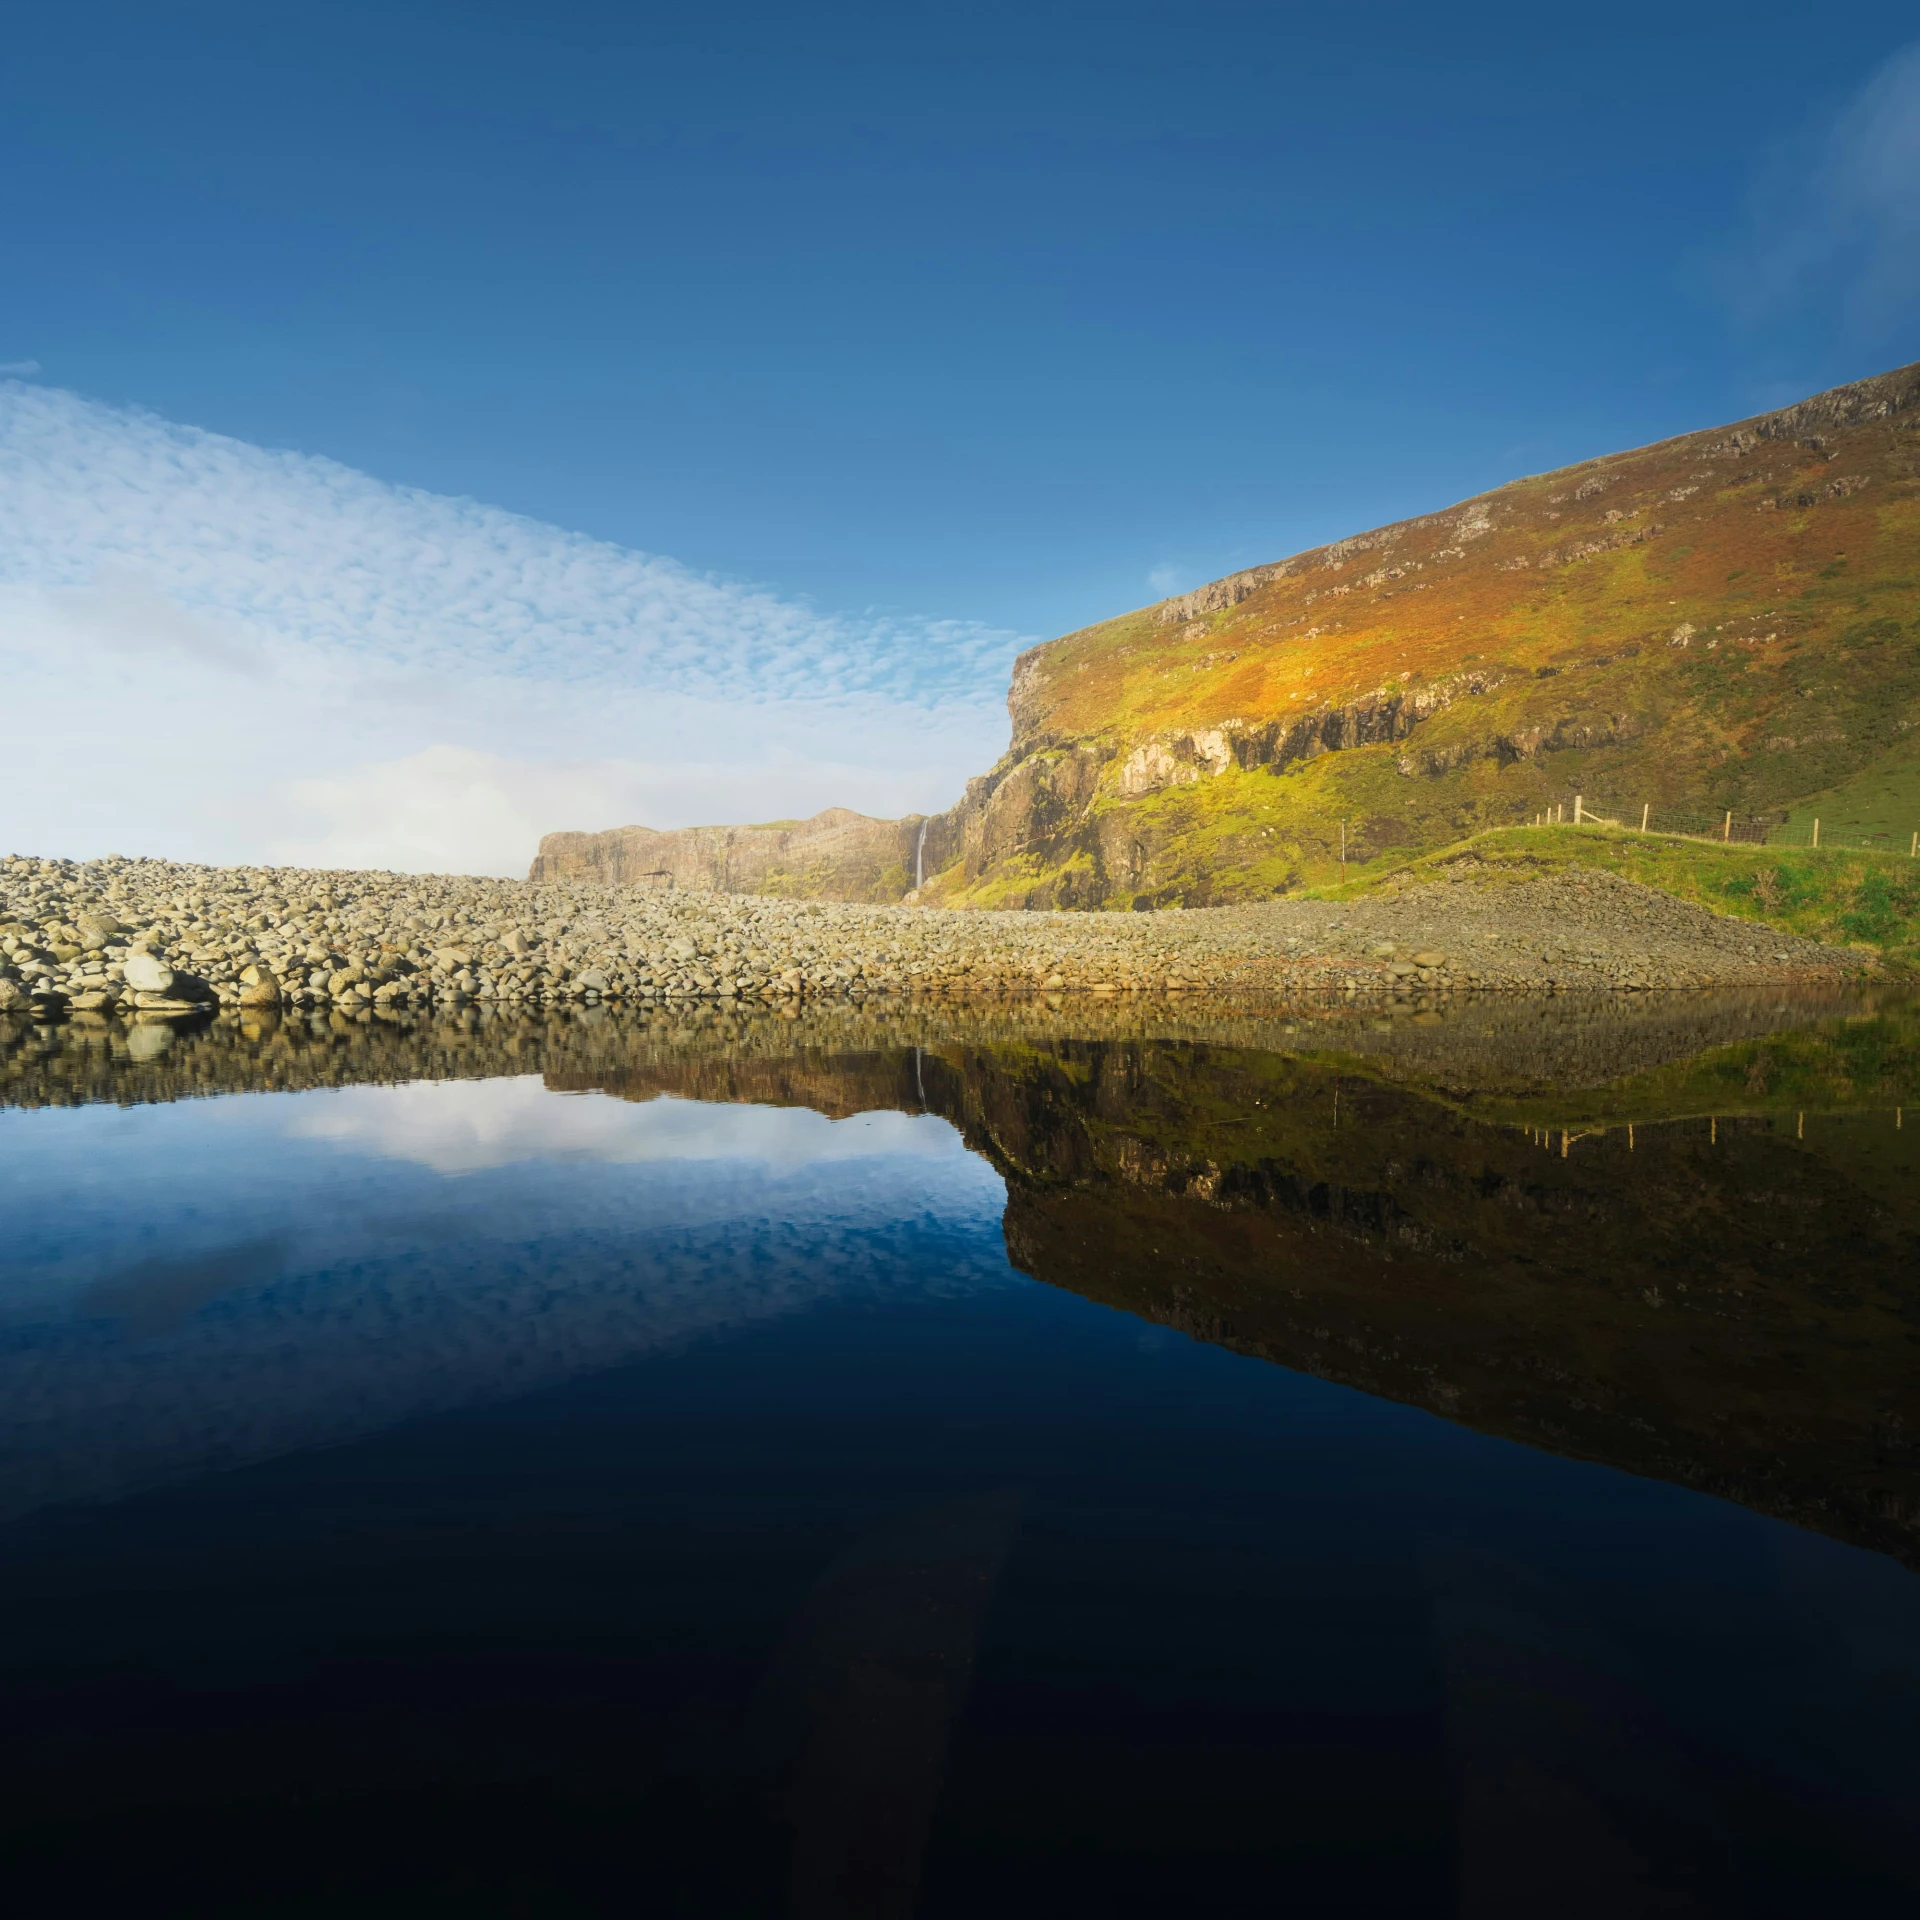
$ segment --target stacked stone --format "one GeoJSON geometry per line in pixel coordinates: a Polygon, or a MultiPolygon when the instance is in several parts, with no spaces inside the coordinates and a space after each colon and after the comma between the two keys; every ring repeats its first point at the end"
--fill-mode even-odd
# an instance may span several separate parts
{"type": "Polygon", "coordinates": [[[0,1012],[169,1018],[200,1009],[324,1008],[352,1013],[468,1002],[519,1005],[847,998],[1275,989],[1407,995],[1469,987],[1514,990],[1674,987],[1840,977],[1868,969],[1869,958],[1707,912],[1605,874],[1431,885],[1342,904],[1292,898],[1230,908],[1126,914],[976,913],[487,878],[190,866],[147,860],[56,861],[14,857],[0,862],[0,1012]]]}

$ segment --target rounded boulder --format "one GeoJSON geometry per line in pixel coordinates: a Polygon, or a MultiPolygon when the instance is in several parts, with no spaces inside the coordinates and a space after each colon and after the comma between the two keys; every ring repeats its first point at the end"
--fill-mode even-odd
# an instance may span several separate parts
{"type": "Polygon", "coordinates": [[[123,975],[128,986],[138,993],[164,995],[172,989],[176,977],[173,969],[156,955],[146,949],[139,949],[129,955],[123,966],[123,975]]]}

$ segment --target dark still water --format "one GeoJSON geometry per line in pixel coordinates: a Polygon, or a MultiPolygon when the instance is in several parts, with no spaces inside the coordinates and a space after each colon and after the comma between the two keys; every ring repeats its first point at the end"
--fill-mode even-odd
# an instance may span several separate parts
{"type": "Polygon", "coordinates": [[[121,1028],[0,1026],[0,1850],[15,1911],[216,1915],[1911,1914],[1920,1886],[1920,1146],[1920,1010],[1901,1000],[1693,996],[1387,1009],[1072,1008],[881,1014],[121,1028]]]}

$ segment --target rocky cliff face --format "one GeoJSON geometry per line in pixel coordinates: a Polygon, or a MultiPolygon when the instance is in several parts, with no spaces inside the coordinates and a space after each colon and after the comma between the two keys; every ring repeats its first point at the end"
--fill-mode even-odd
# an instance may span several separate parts
{"type": "Polygon", "coordinates": [[[634,825],[595,833],[561,832],[544,836],[529,875],[531,882],[572,881],[875,902],[898,901],[914,887],[917,859],[929,874],[951,858],[950,835],[919,815],[892,822],[834,807],[803,821],[750,826],[704,826],[665,832],[634,825]]]}
{"type": "Polygon", "coordinates": [[[1732,814],[1752,838],[1799,801],[1861,777],[1920,778],[1920,366],[1843,387],[1774,413],[1513,483],[1460,505],[1241,573],[1031,650],[1017,661],[1009,694],[1011,748],[945,815],[884,823],[837,811],[783,827],[549,836],[534,877],[672,875],[678,884],[867,900],[905,898],[920,849],[929,904],[1016,907],[1196,905],[1266,896],[1335,877],[1341,848],[1362,873],[1581,795],[1590,811],[1693,830],[1732,814]]]}
{"type": "Polygon", "coordinates": [[[1581,793],[1589,810],[1683,829],[1734,821],[1757,837],[1798,801],[1885,766],[1898,783],[1920,775],[1920,367],[1907,367],[1745,422],[1513,483],[1458,506],[1253,569],[1032,650],[1015,665],[1010,752],[954,810],[959,854],[922,896],[950,905],[1116,907],[1249,899],[1336,877],[1343,836],[1353,871],[1392,864],[1484,826],[1512,824],[1581,793]]]}

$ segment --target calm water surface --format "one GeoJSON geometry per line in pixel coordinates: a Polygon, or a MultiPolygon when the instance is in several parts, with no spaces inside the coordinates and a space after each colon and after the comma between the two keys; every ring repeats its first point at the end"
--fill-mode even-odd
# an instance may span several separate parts
{"type": "Polygon", "coordinates": [[[1386,1009],[1091,1009],[699,1018],[0,1030],[0,1835],[22,1912],[121,1902],[142,1914],[1904,1914],[1920,1894],[1920,1119],[1920,1010],[1897,999],[1640,998],[1617,1008],[1551,1002],[1386,1009]]]}

